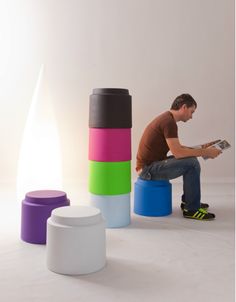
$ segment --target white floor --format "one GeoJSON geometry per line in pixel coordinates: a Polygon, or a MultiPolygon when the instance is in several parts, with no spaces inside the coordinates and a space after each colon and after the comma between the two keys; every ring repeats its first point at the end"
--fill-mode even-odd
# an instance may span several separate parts
{"type": "Polygon", "coordinates": [[[142,217],[132,214],[132,222],[129,227],[117,229],[107,229],[107,266],[99,272],[93,274],[73,277],[55,274],[47,269],[45,263],[45,246],[28,244],[19,240],[20,219],[20,204],[12,201],[4,202],[1,195],[0,246],[0,302],[6,302],[33,302],[37,301],[44,302],[54,301],[59,302],[98,302],[102,301],[125,302],[153,301],[168,302],[202,301],[227,302],[234,302],[234,271],[235,267],[234,234],[234,185],[219,185],[215,186],[203,186],[203,199],[210,203],[212,212],[216,213],[216,221],[203,222],[184,219],[179,208],[179,199],[180,189],[177,185],[173,193],[173,214],[167,217],[155,218],[142,217]]]}

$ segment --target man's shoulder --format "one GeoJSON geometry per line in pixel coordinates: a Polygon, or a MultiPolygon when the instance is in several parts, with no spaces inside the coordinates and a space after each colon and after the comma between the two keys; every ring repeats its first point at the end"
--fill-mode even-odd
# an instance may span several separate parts
{"type": "Polygon", "coordinates": [[[172,123],[176,124],[176,123],[170,111],[166,111],[162,113],[152,120],[151,124],[155,125],[159,125],[174,124],[172,123]]]}

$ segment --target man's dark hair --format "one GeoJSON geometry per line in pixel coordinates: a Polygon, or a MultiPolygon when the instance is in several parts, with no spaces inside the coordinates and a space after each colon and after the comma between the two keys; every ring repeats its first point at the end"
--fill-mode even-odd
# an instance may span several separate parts
{"type": "Polygon", "coordinates": [[[173,102],[171,106],[171,110],[179,110],[184,104],[188,107],[187,108],[194,106],[197,107],[197,103],[196,102],[190,94],[181,94],[180,96],[176,97],[176,98],[173,102]]]}

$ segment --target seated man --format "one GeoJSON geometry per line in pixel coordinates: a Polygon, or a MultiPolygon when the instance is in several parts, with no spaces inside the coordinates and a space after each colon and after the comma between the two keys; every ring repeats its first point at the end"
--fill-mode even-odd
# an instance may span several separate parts
{"type": "Polygon", "coordinates": [[[222,152],[214,147],[211,147],[216,141],[210,143],[202,146],[198,149],[182,146],[178,138],[178,132],[177,121],[187,122],[191,118],[197,107],[196,101],[188,94],[182,94],[175,99],[170,110],[163,113],[156,117],[145,129],[140,142],[137,155],[137,162],[136,169],[141,179],[148,180],[168,180],[183,176],[183,191],[181,207],[185,218],[189,218],[201,220],[211,220],[215,218],[214,214],[207,211],[209,205],[201,202],[200,165],[197,157],[201,157],[216,158],[222,152]],[[167,157],[167,154],[170,149],[173,156],[167,157]]]}

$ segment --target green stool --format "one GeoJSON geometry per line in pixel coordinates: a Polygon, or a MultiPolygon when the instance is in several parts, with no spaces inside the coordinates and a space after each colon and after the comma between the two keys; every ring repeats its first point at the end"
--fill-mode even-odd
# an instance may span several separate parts
{"type": "Polygon", "coordinates": [[[129,193],[131,190],[131,161],[113,162],[105,162],[89,161],[89,192],[94,194],[101,195],[116,195],[129,193]]]}

